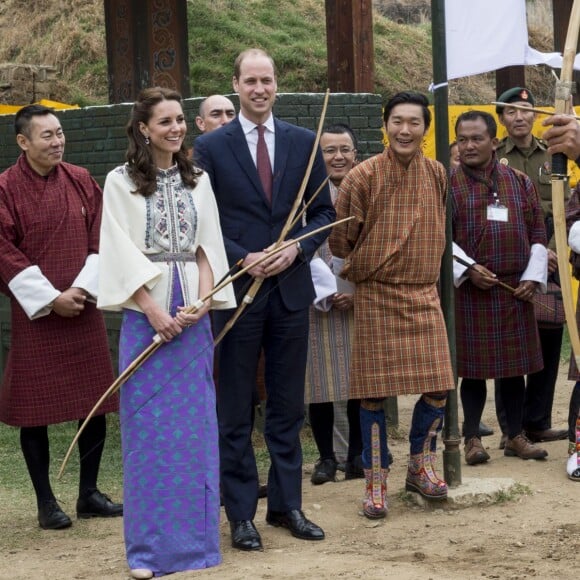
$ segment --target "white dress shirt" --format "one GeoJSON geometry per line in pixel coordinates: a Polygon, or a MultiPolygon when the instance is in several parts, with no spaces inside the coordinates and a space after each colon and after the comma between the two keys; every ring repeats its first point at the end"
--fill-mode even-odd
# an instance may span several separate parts
{"type": "MultiPolygon", "coordinates": [[[[241,110],[238,117],[247,142],[254,164],[257,164],[257,147],[258,137],[257,124],[245,118],[241,110]]],[[[273,115],[271,113],[269,117],[263,125],[265,126],[264,136],[266,143],[272,169],[274,169],[275,151],[275,128],[273,115]]]]}

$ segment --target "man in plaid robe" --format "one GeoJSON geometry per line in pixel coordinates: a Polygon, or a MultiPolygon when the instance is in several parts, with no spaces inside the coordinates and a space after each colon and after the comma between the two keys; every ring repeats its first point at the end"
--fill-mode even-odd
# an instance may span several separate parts
{"type": "MultiPolygon", "coordinates": [[[[102,315],[96,310],[98,243],[101,207],[101,191],[87,171],[62,161],[65,139],[59,120],[49,108],[31,104],[20,110],[15,117],[16,138],[22,153],[16,164],[0,175],[0,290],[9,296],[11,305],[11,345],[0,391],[0,421],[20,428],[21,447],[37,497],[39,525],[46,530],[70,527],[71,521],[58,505],[49,480],[49,445],[46,425],[85,418],[113,378],[105,327],[102,315]]],[[[105,413],[117,410],[117,400],[111,399],[100,408],[100,414],[91,420],[79,440],[80,460],[79,498],[76,507],[77,517],[122,516],[122,505],[113,503],[97,489],[97,478],[106,432],[105,413]]]]}
{"type": "Polygon", "coordinates": [[[361,399],[362,462],[366,480],[366,494],[363,504],[364,514],[370,518],[386,517],[387,476],[389,465],[383,402],[386,397],[404,394],[421,394],[414,410],[410,432],[410,457],[405,487],[430,499],[444,499],[447,495],[447,485],[434,470],[437,431],[441,428],[447,392],[455,387],[445,326],[437,290],[440,263],[445,245],[445,205],[448,178],[441,163],[423,157],[420,147],[431,117],[424,94],[402,92],[391,98],[385,107],[384,120],[390,145],[384,152],[355,166],[342,181],[336,206],[338,218],[354,216],[352,221],[335,227],[330,237],[330,248],[334,255],[345,258],[344,277],[357,284],[354,302],[355,331],[350,372],[350,398],[361,399]]]}
{"type": "Polygon", "coordinates": [[[547,283],[547,263],[546,236],[540,198],[529,177],[522,173],[498,162],[495,155],[497,125],[492,116],[482,111],[471,111],[461,115],[455,124],[461,164],[451,174],[454,252],[463,262],[455,264],[457,371],[462,378],[461,395],[465,421],[465,459],[470,466],[489,460],[489,455],[482,446],[479,434],[479,424],[486,400],[486,378],[497,378],[505,408],[508,431],[504,454],[525,459],[540,459],[547,456],[547,452],[532,443],[523,432],[522,423],[525,389],[524,375],[539,371],[543,366],[542,357],[532,301],[538,289],[545,292],[547,283]],[[499,281],[515,289],[514,295],[500,286],[499,281]]]}

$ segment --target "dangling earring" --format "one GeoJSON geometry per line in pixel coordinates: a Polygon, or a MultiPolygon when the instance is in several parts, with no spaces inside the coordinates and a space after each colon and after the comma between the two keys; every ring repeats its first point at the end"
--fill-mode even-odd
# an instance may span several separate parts
{"type": "Polygon", "coordinates": [[[150,144],[149,136],[148,138],[146,135],[145,140],[145,144],[148,145],[150,144]]]}

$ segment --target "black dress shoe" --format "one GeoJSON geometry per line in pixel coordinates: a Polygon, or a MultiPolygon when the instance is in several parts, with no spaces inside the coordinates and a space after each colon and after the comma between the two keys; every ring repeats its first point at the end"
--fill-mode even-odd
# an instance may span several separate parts
{"type": "Polygon", "coordinates": [[[44,529],[63,529],[71,526],[72,522],[68,515],[63,512],[56,500],[49,500],[47,501],[43,501],[39,503],[38,512],[38,519],[40,527],[44,529]]]}
{"type": "Polygon", "coordinates": [[[318,526],[306,518],[301,510],[296,509],[285,512],[268,511],[266,515],[266,520],[268,524],[277,527],[284,527],[288,529],[294,537],[306,540],[323,540],[325,537],[324,531],[318,526]]]}
{"type": "Polygon", "coordinates": [[[319,458],[315,464],[311,479],[312,484],[319,485],[328,482],[332,482],[336,481],[337,461],[332,458],[323,459],[319,458]]]}
{"type": "Polygon", "coordinates": [[[258,498],[266,498],[267,496],[267,484],[259,484],[258,487],[258,498]]]}
{"type": "Polygon", "coordinates": [[[237,521],[231,521],[230,524],[232,543],[232,547],[245,551],[259,551],[263,550],[261,538],[254,524],[251,520],[239,520],[237,521]]]}
{"type": "Polygon", "coordinates": [[[529,440],[533,442],[547,442],[561,440],[566,439],[568,435],[568,430],[564,429],[554,429],[551,428],[543,430],[525,430],[525,433],[529,440]]]}
{"type": "Polygon", "coordinates": [[[351,461],[347,461],[345,464],[345,480],[350,480],[360,478],[364,478],[365,476],[362,464],[362,459],[360,455],[354,457],[351,461]]]}
{"type": "Polygon", "coordinates": [[[123,515],[123,504],[113,503],[109,497],[98,490],[96,490],[85,497],[78,497],[76,508],[78,518],[107,517],[115,517],[123,515]]]}

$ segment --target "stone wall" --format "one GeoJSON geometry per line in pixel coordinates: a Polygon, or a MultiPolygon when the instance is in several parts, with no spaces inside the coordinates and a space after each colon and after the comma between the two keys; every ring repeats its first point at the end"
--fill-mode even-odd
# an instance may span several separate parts
{"type": "Polygon", "coordinates": [[[50,88],[54,86],[56,78],[56,69],[50,66],[36,65],[21,65],[8,63],[0,64],[0,104],[21,105],[30,104],[43,98],[54,99],[50,88]]]}
{"type": "MultiPolygon", "coordinates": [[[[86,167],[101,185],[109,171],[123,162],[127,142],[125,128],[131,106],[130,104],[113,105],[58,111],[66,136],[66,161],[86,167]]],[[[364,158],[382,151],[382,99],[380,95],[368,94],[333,94],[330,98],[326,116],[326,124],[344,122],[352,127],[359,140],[359,156],[364,158]]],[[[292,123],[316,130],[324,98],[324,94],[279,94],[274,111],[276,116],[292,123]]],[[[13,164],[19,153],[13,129],[14,115],[1,115],[0,120],[0,172],[13,164]]],[[[201,98],[194,98],[183,101],[190,135],[195,136],[197,131],[194,120],[201,98]]],[[[238,107],[237,95],[229,95],[238,107]]]]}

